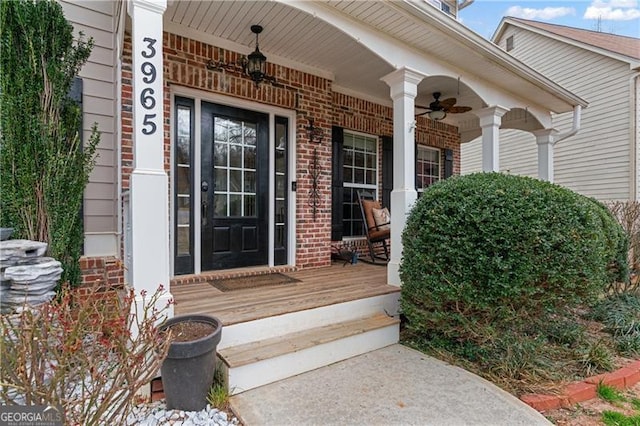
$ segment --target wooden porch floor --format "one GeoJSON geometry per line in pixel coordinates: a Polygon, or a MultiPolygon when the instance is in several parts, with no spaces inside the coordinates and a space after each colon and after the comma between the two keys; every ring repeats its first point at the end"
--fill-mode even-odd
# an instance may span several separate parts
{"type": "Polygon", "coordinates": [[[176,285],[171,287],[171,291],[175,301],[175,315],[199,313],[214,315],[226,326],[237,323],[290,313],[343,302],[397,292],[400,288],[387,285],[386,267],[361,262],[354,265],[335,263],[328,267],[287,273],[285,274],[301,281],[296,283],[227,292],[222,292],[206,282],[176,285]]]}

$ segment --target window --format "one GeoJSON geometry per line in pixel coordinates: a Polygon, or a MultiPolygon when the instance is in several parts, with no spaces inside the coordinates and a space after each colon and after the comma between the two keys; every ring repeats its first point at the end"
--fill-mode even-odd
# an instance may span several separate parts
{"type": "Polygon", "coordinates": [[[514,47],[514,35],[510,36],[506,39],[506,50],[507,52],[511,51],[514,47]]]}
{"type": "Polygon", "coordinates": [[[364,235],[363,223],[357,196],[357,190],[365,190],[377,194],[378,182],[378,138],[366,135],[352,133],[345,131],[343,147],[343,183],[344,187],[343,198],[343,237],[355,237],[364,235]]]}
{"type": "Polygon", "coordinates": [[[416,156],[416,187],[419,192],[421,192],[430,185],[440,180],[441,161],[440,160],[441,157],[439,149],[425,147],[418,145],[416,156]]]}

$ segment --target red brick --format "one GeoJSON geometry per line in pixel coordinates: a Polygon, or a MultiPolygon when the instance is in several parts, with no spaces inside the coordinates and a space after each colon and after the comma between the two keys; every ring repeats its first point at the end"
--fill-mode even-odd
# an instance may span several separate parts
{"type": "Polygon", "coordinates": [[[568,405],[573,405],[577,403],[586,401],[595,398],[597,394],[596,391],[596,385],[594,384],[582,382],[577,382],[569,385],[565,388],[564,392],[564,396],[568,403],[568,405]]]}
{"type": "Polygon", "coordinates": [[[624,371],[622,374],[619,370],[614,372],[601,374],[596,376],[591,377],[586,379],[585,382],[597,385],[597,384],[601,383],[621,390],[625,388],[625,376],[624,371]]]}
{"type": "Polygon", "coordinates": [[[151,401],[154,402],[165,398],[164,393],[165,392],[159,392],[155,393],[152,393],[151,396],[151,401]]]}
{"type": "Polygon", "coordinates": [[[163,391],[163,384],[161,378],[156,378],[151,381],[151,391],[152,393],[156,392],[160,392],[163,391]]]}
{"type": "Polygon", "coordinates": [[[560,396],[549,395],[533,394],[525,394],[520,397],[521,400],[535,409],[539,411],[543,411],[552,410],[562,407],[562,401],[560,396]]]}

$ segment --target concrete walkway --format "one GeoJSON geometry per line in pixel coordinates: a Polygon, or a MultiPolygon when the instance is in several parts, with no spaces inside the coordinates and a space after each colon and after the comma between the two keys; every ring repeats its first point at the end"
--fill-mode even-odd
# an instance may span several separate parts
{"type": "Polygon", "coordinates": [[[550,425],[542,415],[517,399],[489,382],[460,368],[448,364],[401,345],[393,345],[388,347],[275,383],[242,393],[231,398],[231,406],[246,426],[269,425],[442,425],[550,425]]]}

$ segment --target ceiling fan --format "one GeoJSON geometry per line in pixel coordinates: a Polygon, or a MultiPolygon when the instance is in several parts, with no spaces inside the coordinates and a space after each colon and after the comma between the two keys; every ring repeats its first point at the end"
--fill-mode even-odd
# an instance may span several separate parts
{"type": "Polygon", "coordinates": [[[417,108],[429,110],[416,115],[416,117],[428,114],[431,119],[436,120],[441,120],[445,118],[447,113],[451,113],[454,114],[467,112],[471,110],[472,108],[468,106],[455,106],[457,99],[455,98],[448,98],[441,101],[439,99],[442,93],[438,92],[433,92],[434,101],[430,103],[428,107],[416,105],[417,108]]]}

